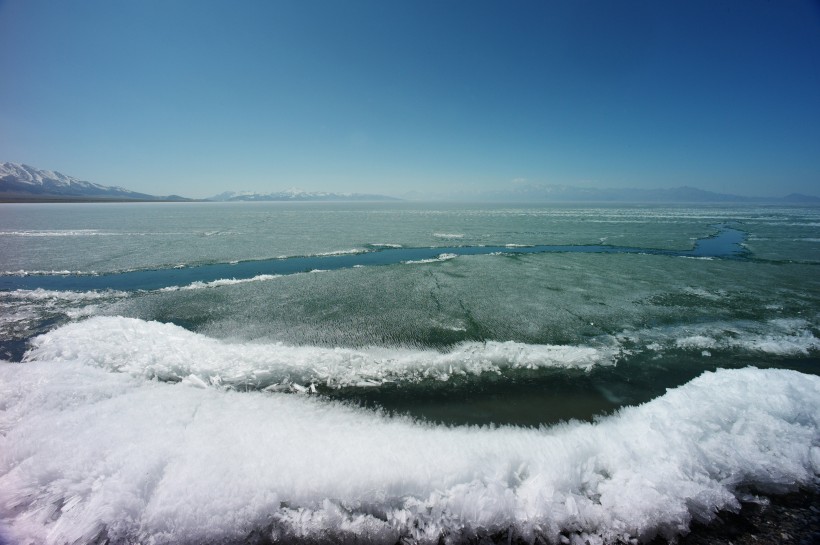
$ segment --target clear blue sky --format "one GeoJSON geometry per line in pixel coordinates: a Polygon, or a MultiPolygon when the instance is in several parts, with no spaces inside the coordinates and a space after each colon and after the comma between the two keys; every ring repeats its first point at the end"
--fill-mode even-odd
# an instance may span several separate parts
{"type": "Polygon", "coordinates": [[[151,193],[202,197],[226,190],[270,191],[284,188],[400,194],[408,190],[499,189],[520,181],[604,187],[674,187],[684,185],[764,197],[797,192],[820,194],[820,4],[816,1],[560,1],[516,2],[383,0],[375,1],[231,1],[0,0],[0,161],[22,162],[96,182],[151,193]]]}

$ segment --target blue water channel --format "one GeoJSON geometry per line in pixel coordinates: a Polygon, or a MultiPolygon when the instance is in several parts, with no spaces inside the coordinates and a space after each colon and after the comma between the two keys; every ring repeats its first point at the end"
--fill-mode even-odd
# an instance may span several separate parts
{"type": "Polygon", "coordinates": [[[174,286],[182,286],[197,282],[210,282],[221,279],[246,279],[261,275],[285,275],[318,270],[336,270],[354,267],[398,264],[403,262],[435,259],[443,254],[465,255],[563,253],[639,254],[684,257],[739,258],[746,252],[741,245],[746,236],[744,232],[726,225],[719,225],[717,234],[697,240],[691,250],[671,250],[604,245],[538,245],[522,247],[492,246],[466,246],[411,248],[389,248],[354,254],[282,258],[240,262],[231,264],[223,263],[196,266],[93,275],[60,275],[0,276],[0,290],[35,289],[82,291],[111,289],[124,291],[153,290],[174,286]]]}

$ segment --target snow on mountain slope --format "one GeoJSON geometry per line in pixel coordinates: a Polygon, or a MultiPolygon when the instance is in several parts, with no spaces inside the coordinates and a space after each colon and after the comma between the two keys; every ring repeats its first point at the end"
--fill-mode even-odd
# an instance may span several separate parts
{"type": "Polygon", "coordinates": [[[85,197],[139,199],[155,200],[162,198],[137,192],[120,187],[106,186],[82,180],[54,171],[38,169],[28,165],[9,162],[0,163],[0,194],[23,196],[34,198],[61,197],[85,197]]]}

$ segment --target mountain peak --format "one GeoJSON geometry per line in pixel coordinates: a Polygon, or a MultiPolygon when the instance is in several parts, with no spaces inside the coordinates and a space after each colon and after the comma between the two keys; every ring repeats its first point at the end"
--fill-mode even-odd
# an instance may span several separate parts
{"type": "Polygon", "coordinates": [[[2,162],[0,166],[0,199],[7,200],[35,201],[40,200],[73,200],[96,199],[137,200],[161,200],[165,198],[136,192],[118,186],[106,186],[78,179],[55,171],[38,169],[29,165],[11,162],[2,162]]]}

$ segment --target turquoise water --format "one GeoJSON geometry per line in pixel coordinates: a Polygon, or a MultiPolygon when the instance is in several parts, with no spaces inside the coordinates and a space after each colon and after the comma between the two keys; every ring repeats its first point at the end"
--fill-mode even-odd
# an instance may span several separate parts
{"type": "Polygon", "coordinates": [[[720,224],[715,235],[695,241],[692,249],[680,250],[628,247],[609,245],[549,245],[461,246],[414,248],[404,248],[399,245],[369,245],[369,249],[331,252],[327,255],[286,257],[273,259],[200,265],[106,273],[44,274],[7,274],[0,277],[0,289],[114,290],[154,290],[194,283],[211,283],[229,278],[235,280],[249,280],[261,275],[280,275],[368,266],[426,263],[470,255],[506,255],[552,253],[643,254],[677,257],[708,257],[731,258],[741,257],[746,253],[740,244],[746,239],[743,231],[720,224]]]}

